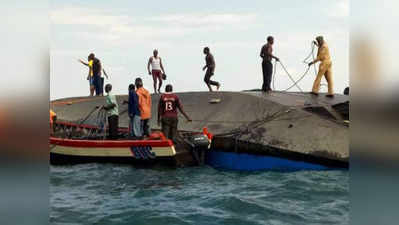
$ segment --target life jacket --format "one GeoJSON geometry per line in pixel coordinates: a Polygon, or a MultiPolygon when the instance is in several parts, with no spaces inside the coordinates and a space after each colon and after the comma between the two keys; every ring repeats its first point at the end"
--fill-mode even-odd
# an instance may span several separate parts
{"type": "Polygon", "coordinates": [[[53,124],[53,120],[56,115],[56,113],[50,109],[50,124],[53,124]]]}
{"type": "Polygon", "coordinates": [[[139,98],[139,106],[141,117],[141,119],[150,119],[151,117],[151,105],[152,103],[151,96],[148,90],[147,90],[142,87],[139,87],[136,92],[139,98]]]}

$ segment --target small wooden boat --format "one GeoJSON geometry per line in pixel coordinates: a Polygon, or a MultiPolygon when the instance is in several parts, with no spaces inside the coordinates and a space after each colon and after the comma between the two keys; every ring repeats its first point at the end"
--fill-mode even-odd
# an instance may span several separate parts
{"type": "Polygon", "coordinates": [[[133,140],[128,137],[128,128],[119,128],[120,139],[114,140],[105,139],[107,130],[96,126],[87,125],[58,121],[54,125],[54,131],[50,136],[49,140],[50,148],[50,164],[65,164],[95,162],[107,162],[130,163],[141,165],[152,165],[160,163],[175,166],[188,166],[202,164],[204,163],[204,150],[209,150],[212,138],[212,134],[208,133],[205,128],[203,132],[179,132],[180,137],[177,145],[168,139],[159,131],[154,131],[149,137],[142,140],[133,140]]]}

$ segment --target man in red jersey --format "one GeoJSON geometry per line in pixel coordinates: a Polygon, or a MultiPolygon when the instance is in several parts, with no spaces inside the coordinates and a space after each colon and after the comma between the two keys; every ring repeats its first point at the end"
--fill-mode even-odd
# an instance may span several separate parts
{"type": "Polygon", "coordinates": [[[158,106],[158,126],[161,125],[163,134],[169,139],[175,142],[176,138],[178,122],[178,115],[177,108],[184,115],[188,122],[193,121],[189,117],[184,111],[178,96],[172,93],[173,89],[172,85],[168,84],[165,88],[165,93],[161,95],[158,106]]]}

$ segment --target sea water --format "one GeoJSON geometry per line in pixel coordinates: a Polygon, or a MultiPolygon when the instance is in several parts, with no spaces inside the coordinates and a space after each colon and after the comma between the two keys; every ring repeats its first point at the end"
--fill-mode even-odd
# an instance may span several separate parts
{"type": "Polygon", "coordinates": [[[139,169],[129,165],[109,164],[98,164],[94,163],[68,166],[50,166],[50,224],[102,224],[106,225],[121,224],[137,225],[146,224],[152,225],[215,224],[247,225],[260,224],[349,224],[349,172],[345,170],[317,171],[279,172],[268,171],[248,172],[217,170],[209,166],[173,169],[167,168],[139,169]]]}

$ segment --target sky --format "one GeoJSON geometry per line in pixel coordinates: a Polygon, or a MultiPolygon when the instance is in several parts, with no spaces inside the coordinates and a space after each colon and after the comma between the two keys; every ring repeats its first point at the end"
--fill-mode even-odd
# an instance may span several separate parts
{"type": "MultiPolygon", "coordinates": [[[[89,86],[86,77],[89,70],[76,60],[81,59],[86,60],[89,53],[94,52],[111,78],[105,83],[112,83],[115,94],[126,94],[128,85],[137,77],[142,77],[146,88],[152,92],[152,77],[148,75],[146,66],[153,49],[158,49],[168,77],[165,83],[172,83],[176,92],[191,91],[206,91],[207,87],[203,81],[204,73],[202,69],[205,63],[202,47],[209,46],[215,58],[216,64],[215,75],[211,78],[222,83],[221,91],[237,91],[260,88],[262,84],[262,76],[260,50],[269,34],[275,37],[274,53],[286,67],[295,80],[303,74],[307,67],[302,60],[310,53],[312,40],[319,35],[323,35],[329,47],[333,63],[333,76],[335,92],[342,93],[344,88],[349,86],[349,0],[293,0],[271,1],[260,0],[242,1],[159,1],[155,2],[131,1],[108,1],[104,0],[70,1],[53,0],[51,4],[50,21],[50,99],[74,96],[84,96],[89,94],[89,86]]],[[[275,82],[276,90],[283,90],[293,84],[281,67],[277,65],[275,82]]],[[[315,77],[311,69],[309,73],[299,84],[304,91],[310,91],[315,77]]],[[[327,92],[326,87],[322,86],[320,91],[327,92]]],[[[294,88],[290,91],[299,91],[294,88]]]]}

